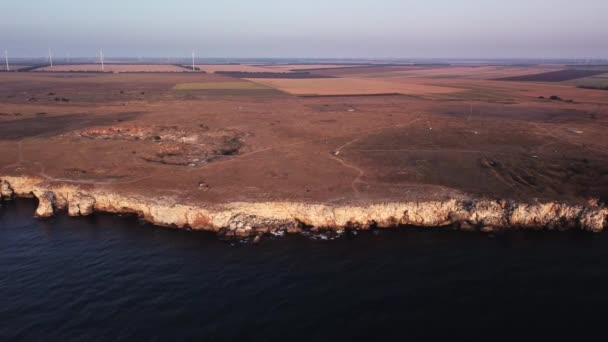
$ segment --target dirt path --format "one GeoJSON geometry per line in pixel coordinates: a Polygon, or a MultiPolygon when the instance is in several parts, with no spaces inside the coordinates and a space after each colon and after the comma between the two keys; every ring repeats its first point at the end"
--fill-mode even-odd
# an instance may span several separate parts
{"type": "Polygon", "coordinates": [[[405,127],[410,125],[420,120],[420,117],[412,120],[405,123],[378,128],[369,130],[362,132],[358,132],[358,134],[367,133],[359,136],[345,143],[337,148],[329,157],[338,162],[342,165],[359,173],[351,183],[351,186],[355,194],[358,198],[360,196],[360,192],[356,185],[361,184],[369,185],[370,184],[362,180],[362,179],[365,174],[364,170],[354,165],[348,163],[343,159],[339,157],[343,149],[355,143],[376,133],[378,133],[391,128],[405,127]]]}
{"type": "MultiPolygon", "coordinates": [[[[354,135],[364,134],[364,136],[355,138],[358,140],[375,132],[379,132],[386,129],[407,126],[419,120],[419,118],[400,124],[377,127],[372,129],[333,136],[305,140],[287,144],[279,145],[263,148],[245,153],[237,155],[228,159],[221,160],[196,167],[189,168],[188,171],[199,170],[204,169],[231,162],[239,161],[245,158],[266,152],[278,150],[310,143],[327,141],[347,137],[354,135]]],[[[338,148],[342,149],[355,141],[351,141],[338,148]]],[[[165,167],[162,165],[154,165],[157,167],[165,167]]]]}

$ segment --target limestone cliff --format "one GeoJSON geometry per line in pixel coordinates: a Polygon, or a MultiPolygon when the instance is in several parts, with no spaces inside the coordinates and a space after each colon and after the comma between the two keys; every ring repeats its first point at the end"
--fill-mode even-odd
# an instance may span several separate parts
{"type": "Polygon", "coordinates": [[[462,200],[411,202],[375,203],[367,205],[334,205],[314,203],[271,202],[263,203],[252,203],[242,202],[218,205],[194,205],[178,203],[172,198],[147,198],[95,189],[86,190],[74,185],[49,183],[34,177],[0,177],[0,193],[2,197],[37,197],[39,204],[35,214],[40,217],[49,217],[63,210],[72,216],[89,215],[94,212],[125,213],[134,213],[144,220],[157,225],[211,231],[230,236],[251,236],[269,233],[297,233],[306,230],[318,230],[322,229],[341,230],[345,228],[362,229],[373,227],[387,228],[402,225],[411,225],[423,227],[454,226],[464,230],[477,229],[490,230],[515,228],[538,229],[568,229],[575,228],[598,232],[607,227],[608,208],[591,200],[586,206],[554,202],[540,203],[524,203],[473,198],[462,200]]]}

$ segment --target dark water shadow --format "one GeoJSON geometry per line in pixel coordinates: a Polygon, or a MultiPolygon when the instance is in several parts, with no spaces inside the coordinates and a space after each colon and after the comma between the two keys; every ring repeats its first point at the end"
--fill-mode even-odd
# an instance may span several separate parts
{"type": "Polygon", "coordinates": [[[35,201],[18,200],[0,208],[0,260],[2,299],[0,334],[6,340],[181,340],[236,341],[386,340],[392,337],[438,337],[501,332],[505,329],[515,335],[542,333],[545,338],[572,332],[578,336],[602,331],[606,304],[608,235],[577,232],[537,232],[515,231],[495,234],[465,233],[442,228],[432,229],[409,228],[363,232],[331,241],[314,240],[299,236],[265,238],[258,245],[223,242],[210,234],[163,229],[140,224],[136,219],[102,214],[87,218],[68,218],[65,214],[43,221],[32,219],[35,201]]]}

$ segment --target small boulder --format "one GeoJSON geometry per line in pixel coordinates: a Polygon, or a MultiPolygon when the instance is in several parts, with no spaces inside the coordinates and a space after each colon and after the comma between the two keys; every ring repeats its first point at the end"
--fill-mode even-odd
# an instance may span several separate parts
{"type": "Polygon", "coordinates": [[[486,233],[491,233],[495,231],[495,228],[492,226],[488,226],[490,225],[486,226],[485,226],[480,229],[481,232],[486,233]]]}
{"type": "Polygon", "coordinates": [[[235,231],[235,235],[239,237],[246,237],[250,236],[253,230],[251,226],[247,225],[248,226],[238,227],[235,231]]]}
{"type": "Polygon", "coordinates": [[[466,232],[475,231],[476,227],[470,223],[466,221],[461,221],[459,225],[459,229],[462,231],[468,231],[466,232]]]}

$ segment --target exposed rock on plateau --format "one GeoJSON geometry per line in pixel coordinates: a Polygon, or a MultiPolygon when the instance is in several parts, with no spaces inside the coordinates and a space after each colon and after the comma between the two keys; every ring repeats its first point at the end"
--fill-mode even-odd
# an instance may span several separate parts
{"type": "Polygon", "coordinates": [[[153,151],[146,151],[140,157],[147,162],[179,166],[192,166],[206,164],[224,156],[237,154],[242,146],[242,133],[231,130],[219,129],[211,129],[205,125],[201,124],[190,127],[166,126],[156,126],[144,127],[128,125],[90,128],[71,134],[78,139],[103,140],[119,140],[144,145],[153,151]]]}
{"type": "Polygon", "coordinates": [[[50,217],[59,211],[66,210],[70,216],[89,215],[95,211],[115,213],[134,213],[149,222],[162,226],[212,231],[227,237],[245,237],[266,234],[300,233],[307,230],[320,230],[367,229],[371,227],[385,228],[406,225],[425,227],[452,226],[467,230],[491,231],[514,228],[531,229],[579,229],[598,232],[607,228],[608,209],[603,205],[591,201],[585,206],[554,202],[540,203],[523,203],[482,199],[413,202],[377,203],[366,205],[337,205],[279,202],[255,203],[242,202],[211,206],[176,203],[172,198],[159,198],[155,199],[126,195],[94,189],[86,190],[73,185],[49,184],[40,179],[25,177],[1,177],[3,194],[14,193],[19,196],[35,195],[39,202],[36,217],[50,217]]]}

